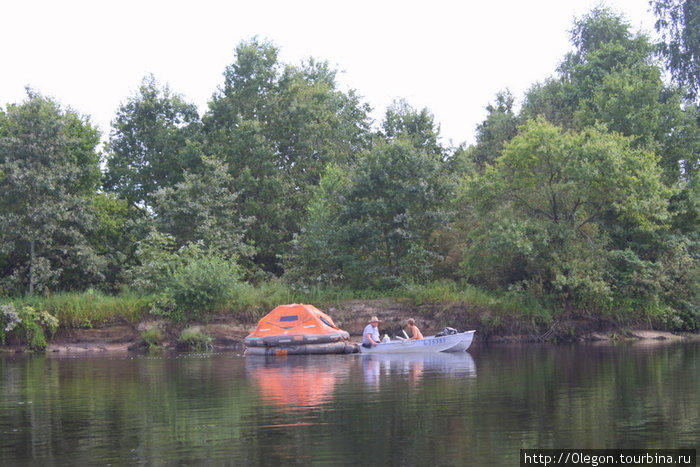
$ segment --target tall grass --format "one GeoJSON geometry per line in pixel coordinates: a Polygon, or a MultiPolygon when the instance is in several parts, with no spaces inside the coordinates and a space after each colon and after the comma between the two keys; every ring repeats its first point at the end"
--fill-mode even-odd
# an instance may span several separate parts
{"type": "Polygon", "coordinates": [[[260,314],[266,313],[275,307],[281,304],[302,303],[313,304],[317,306],[322,306],[353,299],[370,299],[386,297],[388,293],[369,290],[355,290],[344,287],[322,286],[300,288],[291,286],[281,281],[274,280],[262,283],[256,286],[248,285],[240,285],[236,299],[227,305],[230,310],[243,310],[260,314]]]}
{"type": "MultiPolygon", "coordinates": [[[[232,284],[227,301],[216,305],[216,309],[202,309],[202,313],[187,317],[190,323],[200,319],[207,320],[216,316],[237,317],[242,321],[257,320],[278,305],[296,303],[312,304],[323,309],[351,300],[366,300],[387,298],[399,302],[404,301],[416,306],[446,311],[454,325],[476,325],[483,335],[508,333],[539,334],[547,330],[551,333],[564,311],[556,297],[533,298],[524,291],[489,291],[447,280],[421,284],[408,283],[389,290],[366,289],[358,290],[335,286],[295,287],[278,280],[271,280],[255,286],[238,282],[232,284]]],[[[92,290],[81,292],[67,292],[0,300],[0,304],[12,303],[16,310],[31,310],[42,316],[44,312],[57,319],[59,327],[66,328],[98,327],[116,323],[135,324],[158,312],[157,305],[162,295],[141,293],[127,290],[118,295],[110,295],[92,290]]],[[[580,313],[622,324],[643,321],[664,323],[672,329],[678,319],[673,310],[663,309],[656,304],[645,301],[613,301],[604,308],[577,311],[580,313]]],[[[31,321],[24,326],[33,326],[31,321]]]]}
{"type": "Polygon", "coordinates": [[[473,308],[487,310],[496,314],[507,315],[513,318],[538,321],[545,324],[551,322],[557,313],[556,308],[550,300],[546,299],[539,300],[523,294],[508,292],[499,292],[480,289],[468,284],[462,284],[452,281],[445,280],[419,285],[409,284],[398,290],[394,291],[394,299],[408,299],[419,305],[455,303],[464,303],[473,308]]]}
{"type": "MultiPolygon", "coordinates": [[[[535,299],[525,293],[488,291],[469,285],[446,280],[422,284],[406,284],[390,290],[363,289],[359,290],[335,286],[295,287],[278,280],[271,280],[255,286],[243,283],[231,285],[234,290],[228,301],[211,310],[206,310],[206,315],[222,314],[234,316],[243,313],[248,318],[261,316],[280,304],[299,303],[313,304],[322,308],[345,301],[390,298],[397,301],[409,301],[418,306],[464,304],[470,312],[494,325],[499,322],[517,320],[537,326],[550,325],[564,312],[554,298],[535,299]]],[[[61,327],[92,327],[117,322],[136,323],[148,317],[159,296],[127,290],[118,295],[110,295],[90,290],[83,292],[72,292],[56,293],[49,296],[37,295],[12,300],[17,306],[28,305],[37,310],[46,310],[58,319],[61,327]]],[[[638,303],[616,304],[611,309],[590,311],[610,319],[658,318],[659,312],[653,309],[646,309],[638,303]],[[630,309],[637,311],[631,314],[630,309]]]]}
{"type": "MultiPolygon", "coordinates": [[[[349,300],[365,300],[385,298],[411,301],[417,305],[456,303],[466,303],[472,308],[488,310],[495,314],[548,323],[557,312],[542,302],[522,295],[491,292],[449,281],[441,281],[424,284],[411,284],[385,291],[370,289],[356,290],[345,287],[321,286],[302,288],[293,287],[281,281],[273,280],[254,286],[247,284],[235,284],[234,298],[209,312],[236,315],[243,312],[257,316],[261,316],[280,304],[307,303],[322,307],[349,300]]],[[[58,318],[62,327],[90,327],[116,322],[135,323],[147,317],[157,296],[126,291],[118,295],[108,295],[95,291],[58,293],[50,296],[37,296],[29,297],[19,300],[37,309],[46,310],[58,318]]]]}
{"type": "Polygon", "coordinates": [[[135,323],[141,320],[148,312],[153,296],[143,295],[133,292],[125,292],[119,295],[109,295],[96,291],[90,290],[83,292],[64,292],[52,294],[48,296],[38,295],[25,297],[14,302],[23,303],[38,309],[47,311],[57,318],[62,327],[90,327],[120,321],[130,323],[135,323]]]}
{"type": "MultiPolygon", "coordinates": [[[[68,328],[89,328],[114,323],[129,323],[134,324],[148,317],[160,298],[157,294],[145,294],[129,290],[117,295],[111,295],[92,290],[81,292],[67,292],[55,293],[48,296],[40,295],[28,296],[10,300],[18,306],[26,305],[49,313],[57,318],[61,327],[68,328]]],[[[280,281],[268,281],[256,286],[238,283],[233,286],[232,298],[213,309],[207,310],[202,318],[206,319],[207,314],[229,314],[235,316],[243,312],[248,316],[261,316],[280,304],[297,303],[308,303],[322,306],[344,300],[378,298],[385,295],[375,291],[355,291],[350,289],[337,287],[318,287],[307,289],[294,288],[280,281]]]]}

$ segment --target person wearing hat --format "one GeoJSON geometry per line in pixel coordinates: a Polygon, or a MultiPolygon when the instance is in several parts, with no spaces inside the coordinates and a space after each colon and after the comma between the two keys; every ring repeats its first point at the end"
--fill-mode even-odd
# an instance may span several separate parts
{"type": "Polygon", "coordinates": [[[375,315],[369,321],[363,332],[362,346],[366,348],[372,348],[380,343],[380,336],[378,328],[379,320],[375,315]]]}

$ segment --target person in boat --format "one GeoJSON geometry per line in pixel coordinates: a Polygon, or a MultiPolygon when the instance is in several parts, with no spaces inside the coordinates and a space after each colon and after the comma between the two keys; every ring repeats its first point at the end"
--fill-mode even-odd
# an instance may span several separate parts
{"type": "Polygon", "coordinates": [[[380,343],[380,336],[378,328],[379,320],[375,315],[369,321],[363,332],[362,346],[368,348],[374,347],[380,343]]]}
{"type": "Polygon", "coordinates": [[[412,340],[423,339],[424,337],[421,332],[419,328],[416,326],[415,321],[413,318],[411,318],[407,320],[407,325],[412,334],[411,335],[410,339],[412,340]]]}

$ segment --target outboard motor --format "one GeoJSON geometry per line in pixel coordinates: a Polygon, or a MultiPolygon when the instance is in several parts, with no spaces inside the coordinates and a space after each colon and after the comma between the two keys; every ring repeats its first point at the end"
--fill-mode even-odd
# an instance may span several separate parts
{"type": "Polygon", "coordinates": [[[439,337],[456,334],[460,332],[451,327],[445,327],[442,331],[436,334],[435,337],[439,337]]]}

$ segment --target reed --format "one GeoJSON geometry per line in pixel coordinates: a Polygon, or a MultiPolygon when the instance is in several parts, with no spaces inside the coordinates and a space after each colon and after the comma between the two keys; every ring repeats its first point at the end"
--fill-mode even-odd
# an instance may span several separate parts
{"type": "Polygon", "coordinates": [[[116,322],[136,323],[146,315],[153,297],[129,291],[124,292],[118,295],[111,295],[92,290],[82,292],[64,292],[52,294],[48,296],[42,295],[28,296],[15,301],[15,303],[22,303],[33,307],[39,310],[46,310],[58,319],[61,327],[91,327],[116,322]]]}
{"type": "Polygon", "coordinates": [[[213,343],[214,339],[197,327],[188,327],[183,330],[180,335],[178,341],[178,347],[183,350],[198,351],[209,351],[213,350],[213,343]]]}

